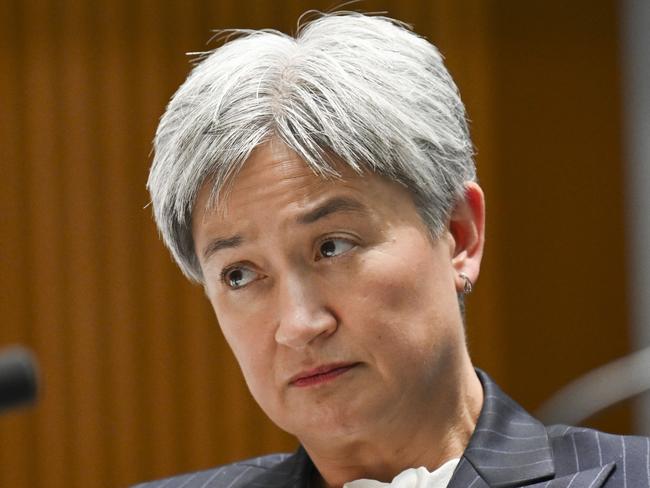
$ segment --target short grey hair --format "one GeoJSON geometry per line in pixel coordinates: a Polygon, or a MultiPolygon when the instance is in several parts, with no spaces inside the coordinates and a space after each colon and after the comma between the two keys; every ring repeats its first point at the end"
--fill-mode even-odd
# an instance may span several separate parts
{"type": "Polygon", "coordinates": [[[417,208],[434,238],[442,233],[456,201],[464,194],[464,182],[477,179],[464,105],[436,47],[410,30],[408,26],[390,18],[347,12],[323,14],[301,26],[295,38],[275,30],[229,31],[234,37],[216,50],[202,54],[185,82],[173,96],[159,124],[154,141],[154,157],[148,181],[155,219],[162,237],[185,276],[201,284],[203,279],[192,236],[192,213],[199,190],[207,181],[214,186],[209,205],[213,206],[256,147],[273,139],[282,141],[322,177],[337,177],[336,162],[347,164],[360,175],[367,170],[403,184],[410,190],[417,208]]]}

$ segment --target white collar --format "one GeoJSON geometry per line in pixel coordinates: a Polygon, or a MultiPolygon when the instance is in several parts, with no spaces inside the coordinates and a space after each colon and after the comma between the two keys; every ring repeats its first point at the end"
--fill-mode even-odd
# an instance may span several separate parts
{"type": "Polygon", "coordinates": [[[368,479],[361,479],[348,482],[343,485],[343,488],[384,488],[388,487],[393,488],[446,488],[460,459],[456,458],[448,461],[431,473],[425,467],[409,468],[403,471],[399,474],[389,483],[368,479]]]}

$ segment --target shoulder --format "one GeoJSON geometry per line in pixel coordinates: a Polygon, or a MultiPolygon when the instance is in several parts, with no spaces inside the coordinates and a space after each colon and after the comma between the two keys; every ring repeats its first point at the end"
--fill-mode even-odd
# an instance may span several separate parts
{"type": "Polygon", "coordinates": [[[617,468],[609,481],[615,486],[618,478],[628,486],[645,487],[650,485],[650,438],[646,437],[609,434],[592,429],[560,425],[554,425],[547,428],[547,432],[552,446],[553,454],[557,469],[561,471],[583,470],[616,462],[617,468]]]}
{"type": "Polygon", "coordinates": [[[136,485],[132,488],[174,488],[185,487],[208,488],[226,486],[233,487],[246,486],[251,483],[257,478],[276,468],[289,458],[291,454],[274,454],[253,458],[202,471],[195,472],[155,481],[148,482],[136,485]]]}

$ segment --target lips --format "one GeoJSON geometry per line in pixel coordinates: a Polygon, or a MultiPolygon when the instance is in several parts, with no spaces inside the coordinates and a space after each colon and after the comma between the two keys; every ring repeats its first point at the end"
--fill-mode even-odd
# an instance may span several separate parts
{"type": "Polygon", "coordinates": [[[296,387],[305,387],[319,385],[332,381],[358,365],[358,363],[336,363],[320,366],[313,369],[301,372],[290,379],[289,384],[296,387]]]}

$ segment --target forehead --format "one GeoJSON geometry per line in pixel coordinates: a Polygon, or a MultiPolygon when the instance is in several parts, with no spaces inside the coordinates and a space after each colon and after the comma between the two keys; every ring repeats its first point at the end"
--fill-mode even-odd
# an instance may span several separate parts
{"type": "Polygon", "coordinates": [[[258,213],[269,210],[271,205],[282,205],[286,208],[290,207],[298,211],[307,208],[319,200],[324,199],[334,194],[340,194],[353,197],[372,207],[374,201],[389,201],[402,193],[409,196],[405,188],[382,177],[369,173],[359,174],[343,163],[333,165],[339,176],[325,177],[318,175],[293,151],[281,142],[271,141],[256,148],[227,188],[221,192],[215,203],[211,201],[213,187],[207,182],[200,190],[193,212],[195,225],[197,217],[209,215],[216,217],[224,223],[241,218],[250,213],[258,213]],[[396,187],[387,192],[388,187],[396,187]]]}
{"type": "Polygon", "coordinates": [[[319,175],[292,150],[282,143],[276,140],[272,140],[255,149],[233,181],[223,198],[218,201],[219,206],[231,206],[238,204],[245,203],[254,192],[257,197],[264,196],[270,198],[280,195],[284,195],[298,201],[307,199],[320,191],[346,185],[346,181],[354,179],[363,180],[353,170],[343,164],[335,166],[342,178],[326,178],[319,175]]]}

